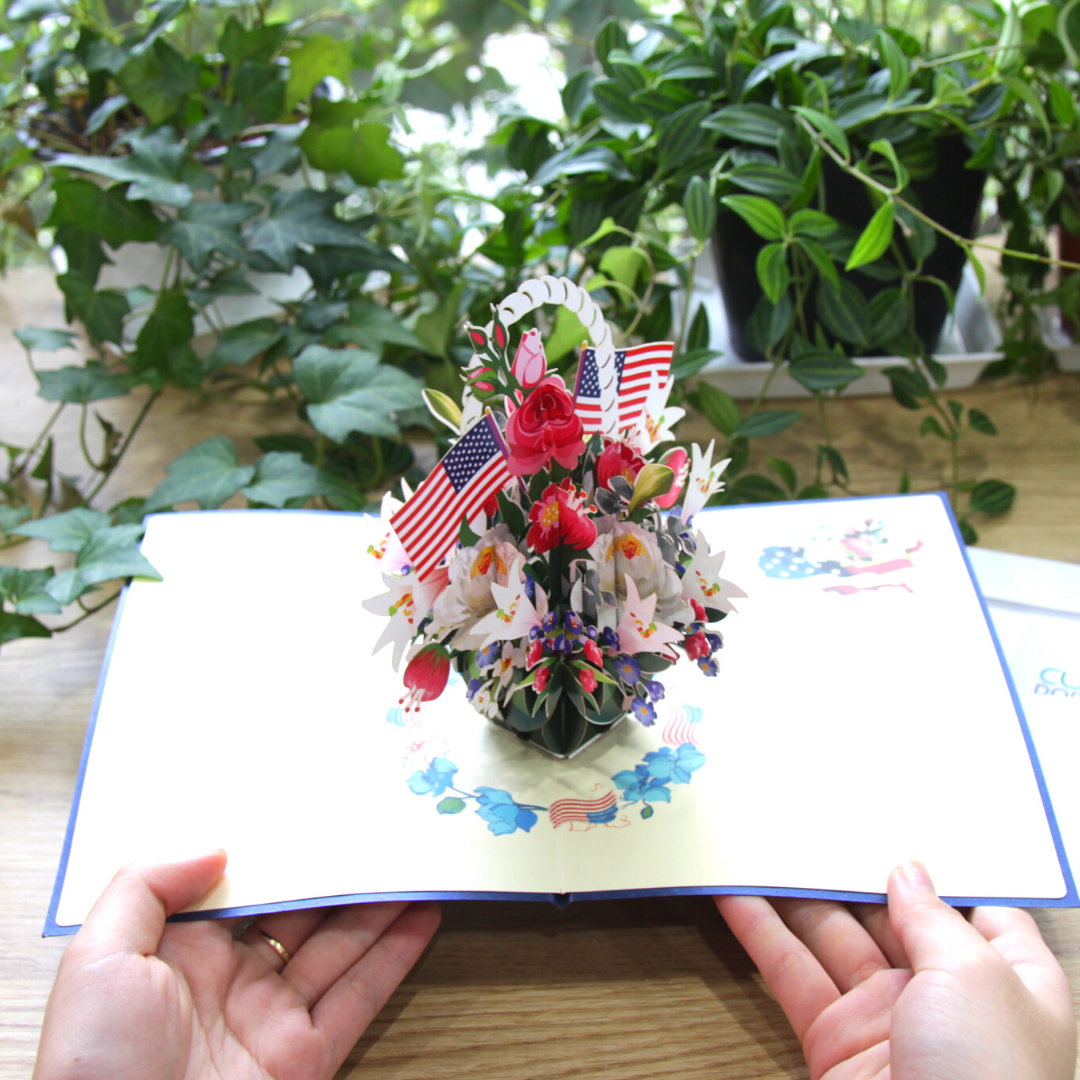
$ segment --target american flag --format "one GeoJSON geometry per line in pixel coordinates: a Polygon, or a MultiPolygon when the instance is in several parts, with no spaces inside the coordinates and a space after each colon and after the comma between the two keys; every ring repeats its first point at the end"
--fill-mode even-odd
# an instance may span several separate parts
{"type": "Polygon", "coordinates": [[[670,718],[663,731],[663,742],[670,747],[677,747],[688,743],[698,745],[698,730],[696,725],[701,720],[702,710],[695,707],[680,707],[673,710],[670,718]]]}
{"type": "Polygon", "coordinates": [[[581,822],[593,824],[607,823],[615,819],[617,812],[617,798],[614,790],[610,790],[603,795],[591,800],[564,799],[554,802],[548,810],[552,824],[556,828],[565,823],[572,822],[581,822]]]}
{"type": "MultiPolygon", "coordinates": [[[[657,389],[664,387],[668,382],[674,345],[671,341],[644,344],[615,352],[615,362],[618,375],[618,429],[622,430],[636,425],[642,417],[650,388],[657,389]]],[[[584,346],[582,352],[575,391],[575,407],[587,435],[599,431],[601,426],[601,413],[599,371],[594,347],[584,346]]]]}
{"type": "Polygon", "coordinates": [[[413,572],[423,579],[431,573],[455,544],[463,520],[475,517],[488,497],[502,488],[511,477],[507,464],[508,450],[494,419],[487,413],[452,447],[404,506],[391,517],[390,523],[409,556],[413,572]]]}

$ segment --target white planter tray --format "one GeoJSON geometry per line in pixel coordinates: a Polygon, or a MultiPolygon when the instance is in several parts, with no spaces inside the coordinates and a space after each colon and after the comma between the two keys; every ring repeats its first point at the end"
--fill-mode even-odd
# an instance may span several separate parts
{"type": "MultiPolygon", "coordinates": [[[[977,281],[971,267],[965,266],[963,279],[957,293],[955,311],[946,321],[935,357],[944,364],[948,373],[947,389],[962,389],[973,384],[989,362],[1000,359],[1001,333],[986,302],[979,297],[977,281]]],[[[753,399],[759,394],[771,369],[766,363],[741,360],[731,344],[726,316],[711,252],[707,250],[699,260],[693,289],[692,310],[700,303],[705,305],[710,325],[710,347],[724,354],[702,369],[702,376],[738,399],[753,399]]],[[[908,363],[901,357],[867,357],[854,360],[868,372],[844,391],[846,396],[886,395],[891,393],[889,381],[882,372],[886,368],[908,363]]],[[[810,393],[785,371],[779,371],[773,378],[766,393],[767,398],[810,397],[810,393]]],[[[1080,370],[1080,347],[1073,346],[1073,367],[1068,367],[1061,351],[1058,359],[1067,370],[1080,370]]],[[[684,293],[673,296],[676,325],[680,319],[684,293]]]]}

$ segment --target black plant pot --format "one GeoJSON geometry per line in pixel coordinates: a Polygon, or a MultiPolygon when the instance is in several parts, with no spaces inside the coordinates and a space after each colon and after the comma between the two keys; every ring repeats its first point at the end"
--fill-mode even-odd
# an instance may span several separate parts
{"type": "MultiPolygon", "coordinates": [[[[723,214],[714,235],[716,262],[733,347],[743,360],[760,361],[766,359],[749,342],[746,327],[762,294],[755,270],[756,257],[765,242],[734,212],[723,214]]],[[[985,171],[964,168],[970,152],[959,137],[937,139],[937,167],[933,176],[910,184],[924,212],[947,229],[966,238],[973,238],[986,178],[985,171]]],[[[861,233],[874,213],[865,185],[825,158],[822,180],[826,195],[825,211],[861,233]]],[[[936,348],[949,307],[938,285],[917,281],[914,286],[917,334],[930,351],[936,348]]],[[[959,286],[966,255],[960,247],[939,234],[937,245],[924,264],[924,272],[945,282],[955,291],[959,286]]],[[[853,282],[868,300],[894,283],[875,280],[860,272],[840,273],[853,282]]],[[[813,294],[803,308],[811,327],[817,318],[813,294]]],[[[900,237],[901,246],[907,256],[906,242],[900,237]]]]}

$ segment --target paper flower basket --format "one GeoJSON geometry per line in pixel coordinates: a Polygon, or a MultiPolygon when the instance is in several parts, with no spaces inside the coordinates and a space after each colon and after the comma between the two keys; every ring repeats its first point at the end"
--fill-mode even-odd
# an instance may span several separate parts
{"type": "Polygon", "coordinates": [[[468,701],[495,724],[557,756],[569,756],[628,714],[647,726],[656,722],[655,704],[666,692],[656,676],[682,658],[714,677],[723,636],[714,627],[743,592],[719,576],[723,561],[693,524],[694,516],[720,487],[725,462],[712,463],[713,445],[657,451],[684,410],[668,407],[672,343],[650,343],[617,349],[599,307],[586,291],[565,278],[545,277],[526,282],[499,305],[487,327],[467,327],[473,349],[461,409],[446,395],[425,391],[430,410],[452,430],[456,441],[428,478],[401,503],[388,494],[382,504],[387,536],[372,554],[382,562],[387,592],[366,602],[367,609],[389,619],[375,651],[393,643],[395,669],[407,651],[405,709],[417,708],[443,693],[453,664],[466,683],[468,701]],[[588,330],[572,391],[559,374],[549,371],[538,329],[526,329],[511,352],[509,327],[544,304],[564,305],[588,330]]]}

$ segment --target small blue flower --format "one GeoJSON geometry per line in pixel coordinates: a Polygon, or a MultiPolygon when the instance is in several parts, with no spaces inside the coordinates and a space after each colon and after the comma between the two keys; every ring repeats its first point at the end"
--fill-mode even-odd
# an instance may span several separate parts
{"type": "Polygon", "coordinates": [[[721,635],[716,632],[709,632],[704,635],[709,644],[711,653],[714,653],[723,647],[723,640],[721,635]]]}
{"type": "Polygon", "coordinates": [[[476,662],[477,666],[481,671],[494,665],[501,656],[501,642],[494,642],[481,648],[476,654],[476,662]]]}
{"type": "Polygon", "coordinates": [[[524,576],[525,595],[532,601],[535,597],[535,589],[536,583],[532,576],[527,573],[524,576]]]}
{"type": "Polygon", "coordinates": [[[652,702],[663,700],[665,693],[665,689],[662,683],[656,680],[647,680],[644,685],[652,702]]]}
{"type": "Polygon", "coordinates": [[[520,829],[528,833],[537,822],[537,815],[532,811],[516,803],[507,791],[482,786],[477,788],[479,804],[477,812],[482,819],[488,822],[488,828],[494,835],[509,835],[520,829]]]}
{"type": "Polygon", "coordinates": [[[633,772],[626,770],[618,773],[612,778],[615,785],[623,790],[623,798],[628,802],[643,801],[647,803],[671,801],[671,792],[666,786],[667,781],[650,775],[648,768],[640,763],[633,772]]]}
{"type": "Polygon", "coordinates": [[[603,647],[616,650],[620,648],[619,634],[608,626],[601,631],[600,640],[603,647]]]}
{"type": "Polygon", "coordinates": [[[535,640],[540,637],[543,632],[539,626],[534,626],[530,628],[529,635],[530,640],[535,640]]]}
{"type": "Polygon", "coordinates": [[[457,767],[445,757],[435,757],[424,771],[416,771],[407,782],[409,787],[415,794],[422,795],[431,794],[438,797],[452,784],[453,778],[457,771],[457,767]]]}
{"type": "Polygon", "coordinates": [[[467,700],[471,701],[484,683],[484,680],[477,678],[473,678],[469,680],[467,691],[467,700]]]}
{"type": "Polygon", "coordinates": [[[550,611],[543,621],[543,629],[550,634],[554,632],[558,629],[559,623],[558,613],[554,611],[550,611]]]}
{"type": "Polygon", "coordinates": [[[617,673],[622,681],[629,686],[633,686],[637,683],[641,676],[640,666],[632,656],[626,654],[622,654],[616,657],[615,664],[617,673]]]}
{"type": "Polygon", "coordinates": [[[697,771],[705,762],[705,755],[691,743],[685,743],[674,749],[665,745],[657,751],[646,754],[644,758],[644,767],[649,775],[665,783],[674,783],[681,784],[690,782],[692,772],[697,771]]]}
{"type": "Polygon", "coordinates": [[[640,696],[636,696],[631,703],[631,710],[637,720],[647,727],[654,725],[656,720],[656,713],[654,707],[644,698],[640,696]]]}
{"type": "Polygon", "coordinates": [[[566,638],[563,633],[559,633],[552,643],[552,648],[554,652],[572,651],[572,647],[568,647],[568,643],[566,638]]]}
{"type": "Polygon", "coordinates": [[[572,611],[568,611],[564,618],[564,624],[568,632],[579,637],[584,631],[584,625],[578,614],[572,611]]]}
{"type": "Polygon", "coordinates": [[[713,677],[718,674],[718,666],[716,661],[710,657],[699,657],[696,662],[700,669],[706,676],[713,677]]]}
{"type": "Polygon", "coordinates": [[[586,634],[591,640],[595,641],[598,636],[598,632],[596,627],[592,625],[586,626],[586,634]]]}

